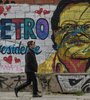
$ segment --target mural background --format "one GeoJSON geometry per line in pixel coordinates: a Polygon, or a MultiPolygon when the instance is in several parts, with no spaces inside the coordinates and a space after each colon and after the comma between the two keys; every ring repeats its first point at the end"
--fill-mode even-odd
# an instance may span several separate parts
{"type": "MultiPolygon", "coordinates": [[[[82,73],[77,74],[73,73],[72,75],[71,73],[65,74],[68,72],[64,70],[64,66],[60,65],[61,70],[59,74],[55,75],[56,74],[46,74],[49,73],[53,73],[54,71],[56,72],[52,66],[51,66],[56,58],[56,62],[59,63],[57,59],[59,58],[55,57],[55,51],[52,46],[53,44],[52,40],[51,39],[52,30],[51,29],[51,18],[55,9],[56,9],[58,0],[47,0],[38,0],[37,1],[33,0],[8,0],[4,0],[0,1],[2,3],[0,6],[0,74],[0,91],[6,90],[9,91],[9,90],[13,90],[16,85],[21,84],[24,80],[25,82],[25,75],[21,73],[24,72],[24,68],[25,64],[24,60],[24,56],[27,49],[26,46],[26,44],[28,40],[32,40],[36,41],[36,45],[37,45],[35,52],[36,50],[37,55],[36,55],[39,66],[39,73],[44,75],[38,76],[41,83],[42,89],[44,89],[45,90],[47,86],[47,91],[55,92],[66,93],[70,93],[79,91],[90,92],[90,81],[89,77],[90,77],[89,73],[82,74],[82,73]],[[28,30],[31,33],[33,34],[28,34],[28,30]],[[29,4],[24,4],[21,2],[27,3],[29,4]],[[36,2],[36,4],[32,5],[32,4],[36,2]],[[60,74],[64,72],[66,73],[62,74],[60,74]],[[19,75],[16,73],[20,73],[20,74],[19,75]],[[39,5],[39,4],[43,4],[43,5],[39,5]],[[43,33],[43,35],[41,34],[39,33],[43,33]]],[[[28,88],[29,92],[30,91],[29,89],[31,88],[28,88]]]]}
{"type": "Polygon", "coordinates": [[[37,60],[39,65],[40,64],[45,61],[54,50],[53,51],[52,44],[53,44],[51,40],[51,33],[52,33],[51,29],[51,25],[50,23],[52,14],[56,7],[56,5],[38,5],[20,4],[9,4],[5,5],[0,5],[0,15],[1,23],[5,21],[6,20],[5,24],[1,25],[0,28],[0,47],[0,70],[1,68],[0,72],[3,73],[3,72],[16,73],[24,72],[24,64],[25,66],[24,58],[26,50],[26,49],[26,45],[27,41],[31,40],[32,39],[36,41],[36,45],[38,46],[37,51],[42,51],[41,53],[37,55],[37,60]],[[25,20],[29,20],[34,22],[30,22],[33,24],[33,28],[31,28],[33,32],[32,33],[32,34],[27,35],[26,38],[28,37],[28,39],[26,39],[24,34],[29,34],[28,33],[28,32],[26,33],[25,30],[27,31],[32,31],[27,27],[31,27],[26,25],[25,24],[25,20]],[[23,21],[21,25],[21,26],[17,24],[15,27],[15,23],[12,22],[8,22],[9,18],[10,20],[14,20],[17,19],[17,22],[20,22],[20,20],[24,20],[23,21]],[[45,36],[44,34],[45,29],[43,29],[43,28],[49,29],[48,30],[45,36]],[[1,31],[1,30],[5,30],[5,32],[4,33],[6,34],[4,37],[3,34],[1,31]],[[44,26],[39,26],[40,21],[44,21],[40,23],[44,24],[42,25],[44,26]],[[6,27],[10,27],[11,29],[9,30],[8,31],[6,27]],[[10,39],[6,36],[8,35],[11,36],[11,39],[10,39]],[[6,51],[2,48],[4,48],[5,45],[6,51]],[[44,32],[40,33],[42,29],[43,31],[44,32]],[[24,49],[25,49],[25,50],[22,50],[21,47],[24,49]],[[19,39],[17,39],[19,34],[19,39]],[[9,39],[4,39],[7,38],[9,39]],[[14,19],[12,18],[16,18],[14,19]],[[27,28],[29,29],[26,29],[27,28]],[[21,53],[22,52],[24,53],[21,53]]]}

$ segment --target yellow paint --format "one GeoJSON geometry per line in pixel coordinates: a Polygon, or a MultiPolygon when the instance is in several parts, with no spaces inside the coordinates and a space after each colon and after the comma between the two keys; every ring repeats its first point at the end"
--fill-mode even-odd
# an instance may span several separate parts
{"type": "Polygon", "coordinates": [[[90,11],[90,6],[82,16],[80,20],[79,21],[80,16],[82,13],[89,5],[88,3],[80,3],[78,4],[72,4],[67,6],[63,11],[60,16],[60,20],[59,25],[60,27],[61,25],[64,21],[71,20],[76,21],[74,22],[79,22],[80,24],[80,22],[84,23],[90,21],[90,13],[89,15],[90,11]]]}
{"type": "MultiPolygon", "coordinates": [[[[80,16],[85,9],[89,6],[90,6],[88,3],[78,3],[80,4],[75,4],[71,5],[73,4],[67,6],[60,15],[60,22],[57,24],[62,27],[66,25],[67,23],[69,24],[76,25],[74,24],[80,25],[84,25],[82,24],[86,23],[90,24],[90,16],[89,11],[90,13],[90,7],[88,8],[82,16],[80,19],[80,16]]],[[[70,56],[68,57],[72,56],[70,55],[76,52],[78,52],[76,56],[76,57],[80,57],[79,56],[83,58],[87,58],[90,57],[90,50],[89,48],[88,52],[82,52],[83,50],[89,46],[90,46],[90,42],[90,35],[87,36],[89,36],[88,40],[85,36],[80,37],[79,39],[84,40],[86,40],[88,42],[89,42],[89,43],[86,43],[81,42],[80,45],[80,46],[73,44],[69,44],[68,41],[76,39],[77,40],[78,40],[78,38],[74,36],[67,39],[68,40],[63,43],[65,45],[60,48],[59,48],[58,52],[59,50],[59,56],[61,56],[61,53],[63,55],[67,48],[71,48],[67,51],[66,56],[70,56]]],[[[57,35],[55,39],[56,43],[59,44],[64,36],[67,32],[65,33],[61,34],[63,33],[57,34],[57,35]]],[[[82,33],[85,34],[90,34],[88,33],[82,33]]],[[[90,29],[90,28],[88,29],[89,31],[90,29]]],[[[78,33],[77,37],[79,35],[78,33]]]]}
{"type": "MultiPolygon", "coordinates": [[[[84,35],[80,37],[81,33],[80,35],[79,33],[75,36],[70,35],[69,38],[68,38],[64,41],[61,43],[62,39],[63,39],[64,35],[66,35],[69,30],[68,28],[65,32],[59,31],[55,34],[55,41],[59,47],[59,48],[57,52],[58,55],[61,59],[70,61],[70,59],[71,55],[75,55],[72,57],[79,58],[90,58],[90,26],[85,32],[87,33],[83,33],[84,35]],[[71,42],[74,40],[75,40],[79,42],[81,39],[82,41],[85,40],[86,42],[87,43],[80,42],[80,45],[78,45],[78,44],[74,42],[74,43],[71,42]],[[86,38],[87,36],[89,38],[86,38]],[[86,34],[86,37],[85,36],[86,34]]],[[[77,4],[72,4],[67,6],[60,15],[60,22],[58,22],[58,26],[62,27],[62,28],[67,24],[71,24],[70,28],[74,25],[81,25],[85,24],[89,25],[90,23],[90,9],[89,5],[90,6],[88,3],[79,3],[77,4]],[[83,12],[88,6],[89,8],[84,12],[84,13],[81,17],[81,15],[83,12]]],[[[39,73],[52,73],[52,62],[55,54],[52,54],[48,59],[39,66],[39,73]]],[[[62,73],[66,71],[66,70],[63,64],[61,66],[60,72],[62,73]]],[[[77,65],[79,65],[84,62],[81,61],[80,64],[77,65]]],[[[72,63],[73,67],[75,67],[74,63],[73,65],[72,63]]],[[[58,60],[57,58],[57,62],[59,62],[58,60]]],[[[89,72],[90,70],[90,69],[88,70],[89,72]]]]}
{"type": "Polygon", "coordinates": [[[39,65],[38,69],[38,73],[42,74],[45,73],[52,73],[53,72],[52,69],[52,61],[55,55],[56,54],[52,54],[49,58],[46,59],[46,61],[39,65]]]}
{"type": "MultiPolygon", "coordinates": [[[[45,62],[43,62],[43,63],[39,65],[38,69],[38,73],[41,74],[53,73],[52,67],[52,63],[54,62],[52,62],[55,55],[56,54],[52,54],[50,57],[45,60],[45,62]]],[[[66,72],[65,71],[65,69],[63,65],[61,63],[60,69],[60,73],[66,72]]],[[[58,59],[58,57],[56,57],[56,63],[60,63],[58,59]]]]}

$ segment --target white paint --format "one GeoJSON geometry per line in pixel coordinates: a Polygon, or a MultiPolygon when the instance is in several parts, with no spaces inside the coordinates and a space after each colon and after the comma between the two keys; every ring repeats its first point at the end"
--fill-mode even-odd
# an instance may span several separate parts
{"type": "MultiPolygon", "coordinates": [[[[36,41],[36,45],[40,46],[42,51],[42,53],[41,54],[37,56],[37,60],[39,64],[45,61],[46,57],[47,57],[46,54],[46,52],[48,56],[50,53],[51,50],[52,52],[52,43],[53,45],[51,38],[51,20],[50,20],[54,10],[56,7],[56,5],[37,5],[21,4],[10,4],[11,8],[9,11],[6,11],[6,8],[5,11],[7,14],[5,17],[4,14],[2,14],[0,15],[0,19],[5,18],[7,19],[12,18],[30,18],[34,19],[34,20],[36,24],[36,21],[40,18],[44,18],[48,21],[50,29],[48,30],[50,31],[49,34],[50,34],[48,38],[45,40],[41,40],[38,38],[34,41],[36,41]],[[47,10],[52,11],[48,14],[44,15],[43,13],[43,11],[40,15],[35,13],[35,11],[41,9],[39,8],[43,8],[43,10],[47,10]]],[[[3,57],[8,57],[9,55],[10,54],[6,54],[4,55],[0,53],[0,72],[3,73],[13,73],[24,72],[24,68],[25,64],[24,55],[11,55],[12,57],[12,64],[10,64],[3,60],[5,58],[3,57]],[[14,59],[15,57],[19,58],[21,61],[21,63],[15,63],[14,59]]],[[[6,40],[0,40],[0,45],[6,46],[15,44],[15,45],[19,45],[17,44],[21,41],[23,45],[26,45],[28,40],[24,40],[23,38],[20,40],[19,41],[15,40],[15,34],[13,34],[12,39],[7,41],[8,40],[4,41],[6,40]]],[[[15,32],[15,28],[13,27],[12,26],[12,31],[9,32],[9,34],[11,34],[15,32]]],[[[3,5],[5,9],[6,6],[10,6],[8,5],[3,5]]],[[[33,28],[34,32],[36,32],[35,28],[34,30],[33,28]]],[[[23,36],[23,32],[24,32],[22,29],[22,34],[23,36]]],[[[0,34],[1,36],[1,32],[0,30],[0,34]]]]}

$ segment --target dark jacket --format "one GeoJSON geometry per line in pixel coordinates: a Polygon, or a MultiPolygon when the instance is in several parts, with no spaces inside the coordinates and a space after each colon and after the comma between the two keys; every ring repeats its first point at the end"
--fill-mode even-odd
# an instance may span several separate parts
{"type": "Polygon", "coordinates": [[[38,64],[37,63],[35,54],[33,50],[32,49],[28,49],[30,50],[26,53],[25,58],[25,71],[26,73],[30,72],[34,71],[32,72],[37,72],[38,64]]]}

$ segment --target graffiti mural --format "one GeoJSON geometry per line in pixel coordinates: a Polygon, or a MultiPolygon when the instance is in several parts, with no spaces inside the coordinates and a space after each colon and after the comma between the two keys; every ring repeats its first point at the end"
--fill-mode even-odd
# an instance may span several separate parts
{"type": "MultiPolygon", "coordinates": [[[[88,28],[84,28],[89,24],[87,24],[89,20],[89,15],[87,16],[87,12],[90,10],[89,7],[89,3],[87,2],[79,2],[79,1],[77,2],[75,1],[77,4],[68,5],[63,3],[63,5],[66,7],[61,8],[64,10],[60,11],[59,10],[61,9],[56,9],[56,12],[55,13],[59,11],[60,12],[58,16],[53,15],[52,20],[52,29],[56,28],[57,27],[53,25],[53,21],[55,17],[56,17],[60,18],[58,24],[57,28],[58,27],[60,27],[56,33],[54,41],[57,45],[57,53],[59,61],[63,63],[66,68],[68,72],[87,72],[89,70],[89,66],[87,66],[87,64],[89,60],[90,54],[90,49],[89,51],[90,46],[89,31],[88,32],[89,26],[88,28]],[[75,13],[71,11],[76,11],[78,13],[78,17],[77,15],[72,15],[75,13]],[[78,10],[80,7],[80,11],[78,10]],[[70,12],[68,15],[68,11],[70,12]],[[67,8],[69,7],[70,9],[67,8]],[[67,17],[64,16],[69,16],[67,17]],[[88,17],[87,19],[86,16],[88,17]],[[83,19],[84,17],[84,21],[83,19]]],[[[72,1],[73,0],[69,1],[66,3],[72,3],[72,1]]],[[[60,2],[58,6],[60,6],[61,3],[60,2]]]]}
{"type": "Polygon", "coordinates": [[[36,41],[36,46],[34,50],[38,63],[39,67],[38,73],[39,75],[43,73],[46,75],[40,76],[39,77],[43,90],[47,88],[48,91],[52,91],[51,88],[53,84],[54,88],[54,92],[56,88],[55,86],[58,84],[58,86],[57,90],[60,89],[59,91],[63,93],[73,92],[77,91],[90,92],[90,75],[86,74],[87,75],[81,74],[82,73],[89,73],[90,71],[90,13],[89,15],[90,9],[90,1],[88,0],[60,0],[59,4],[57,5],[47,4],[49,5],[41,5],[19,4],[11,4],[17,2],[14,0],[1,0],[0,3],[0,56],[0,73],[19,73],[21,74],[16,76],[12,75],[10,76],[0,75],[0,90],[2,90],[6,89],[10,90],[14,89],[14,87],[20,84],[24,81],[25,81],[25,76],[20,76],[23,71],[24,73],[25,61],[25,53],[26,53],[28,49],[26,45],[27,45],[27,41],[32,40],[36,41]],[[58,73],[55,77],[50,73],[58,73]],[[64,76],[65,73],[69,73],[71,75],[68,75],[68,74],[64,76]],[[81,73],[79,74],[76,75],[71,73],[81,73]],[[54,77],[57,79],[55,80],[51,79],[54,77]],[[63,76],[59,74],[64,73],[63,76]],[[51,86],[50,84],[51,80],[52,82],[51,86]]]}
{"type": "Polygon", "coordinates": [[[37,59],[39,66],[38,74],[39,73],[54,73],[52,72],[59,73],[81,73],[90,72],[90,36],[89,32],[90,28],[89,27],[90,22],[89,24],[90,17],[88,13],[90,9],[88,0],[83,1],[71,0],[66,0],[68,1],[61,0],[58,5],[37,5],[34,7],[36,5],[23,4],[16,4],[18,5],[11,4],[7,5],[7,4],[2,5],[1,3],[0,8],[0,68],[0,72],[14,72],[12,73],[24,72],[24,64],[25,66],[24,56],[28,49],[26,46],[28,40],[35,40],[37,45],[35,49],[35,53],[37,54],[37,59]]]}
{"type": "MultiPolygon", "coordinates": [[[[26,81],[26,77],[24,73],[20,74],[16,74],[18,75],[14,74],[13,75],[11,74],[6,74],[8,75],[3,74],[1,75],[0,73],[0,91],[8,91],[6,90],[11,91],[13,91],[15,87],[19,86],[20,85],[24,82],[26,81]]],[[[37,75],[37,77],[39,85],[41,91],[49,91],[50,89],[49,90],[50,85],[49,87],[50,79],[52,79],[47,77],[49,76],[46,77],[37,75]]],[[[24,91],[32,91],[32,82],[31,85],[24,89],[24,91]]]]}
{"type": "MultiPolygon", "coordinates": [[[[53,75],[55,74],[51,75],[50,74],[46,75],[37,75],[39,86],[40,88],[39,89],[44,92],[47,93],[55,92],[66,93],[76,93],[81,91],[85,93],[90,93],[90,76],[88,73],[87,75],[83,74],[82,75],[78,74],[72,74],[68,75],[70,74],[64,75],[65,74],[59,75],[53,75]]],[[[14,75],[16,74],[11,75],[13,74],[7,74],[9,75],[2,74],[4,75],[0,75],[0,91],[13,91],[14,88],[19,85],[23,83],[26,79],[26,78],[25,74],[20,74],[14,75]]],[[[32,85],[31,83],[30,87],[25,88],[24,91],[32,91],[32,85]]]]}
{"type": "Polygon", "coordinates": [[[57,74],[57,79],[61,88],[62,88],[62,92],[65,93],[69,93],[67,92],[72,93],[76,91],[78,91],[89,92],[90,94],[90,76],[88,75],[79,75],[81,76],[77,75],[75,75],[69,76],[71,75],[64,76],[60,75],[62,76],[58,75],[57,74]]]}
{"type": "Polygon", "coordinates": [[[35,25],[35,24],[34,20],[30,18],[21,19],[23,18],[19,19],[1,19],[1,24],[0,22],[1,27],[0,25],[1,31],[1,39],[12,39],[12,36],[11,38],[12,35],[5,35],[8,34],[6,31],[13,31],[11,30],[13,26],[15,29],[16,33],[15,31],[16,38],[14,39],[19,40],[21,39],[21,31],[24,30],[24,34],[23,35],[24,39],[29,39],[30,36],[32,40],[33,39],[37,39],[38,36],[38,38],[43,39],[43,40],[47,38],[49,33],[49,25],[46,19],[42,18],[38,19],[36,23],[36,32],[37,36],[36,38],[35,32],[34,34],[33,29],[35,25]],[[44,29],[41,28],[42,26],[43,28],[44,29]],[[7,25],[8,24],[10,25],[7,25]],[[13,25],[14,23],[14,26],[13,25]]]}
{"type": "MultiPolygon", "coordinates": [[[[7,91],[5,90],[11,91],[17,86],[23,82],[25,81],[25,75],[16,75],[10,76],[12,75],[4,76],[1,75],[0,78],[0,90],[3,91],[7,91]]],[[[26,88],[26,90],[27,90],[27,89],[26,88]]]]}
{"type": "Polygon", "coordinates": [[[51,35],[50,16],[51,15],[52,15],[54,9],[51,10],[52,6],[55,8],[57,6],[51,5],[46,5],[40,6],[42,5],[36,5],[36,8],[34,8],[34,5],[24,4],[16,4],[18,5],[11,4],[7,5],[7,4],[2,5],[1,3],[0,8],[0,58],[0,73],[19,73],[24,72],[24,70],[25,62],[24,57],[28,49],[27,46],[27,41],[32,40],[36,41],[36,46],[34,50],[37,56],[38,64],[40,64],[46,60],[48,54],[48,57],[53,48],[52,47],[51,35]]]}
{"type": "MultiPolygon", "coordinates": [[[[82,0],[62,0],[57,6],[55,11],[54,11],[53,15],[51,19],[52,34],[52,36],[51,37],[54,44],[53,47],[56,51],[57,52],[53,55],[54,57],[51,56],[52,58],[53,63],[51,65],[49,64],[46,66],[51,66],[53,67],[49,70],[53,69],[53,72],[57,72],[57,64],[59,63],[58,69],[60,70],[59,72],[79,73],[89,72],[90,70],[90,31],[90,27],[89,20],[90,22],[90,17],[88,12],[90,11],[90,1],[88,0],[80,1],[82,0]]],[[[45,62],[42,66],[45,64],[46,64],[45,62]]],[[[52,59],[47,59],[50,60],[52,59]]]]}

